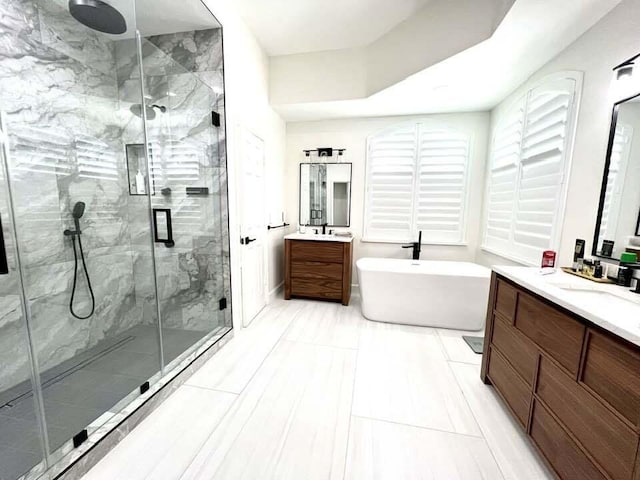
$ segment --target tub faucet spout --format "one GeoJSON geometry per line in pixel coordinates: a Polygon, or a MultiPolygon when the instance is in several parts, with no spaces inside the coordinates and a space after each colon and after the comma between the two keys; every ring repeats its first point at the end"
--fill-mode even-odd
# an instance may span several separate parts
{"type": "Polygon", "coordinates": [[[420,230],[419,235],[419,237],[417,242],[413,242],[412,244],[401,247],[406,249],[411,248],[412,250],[412,259],[415,260],[420,260],[421,246],[422,233],[420,230]]]}

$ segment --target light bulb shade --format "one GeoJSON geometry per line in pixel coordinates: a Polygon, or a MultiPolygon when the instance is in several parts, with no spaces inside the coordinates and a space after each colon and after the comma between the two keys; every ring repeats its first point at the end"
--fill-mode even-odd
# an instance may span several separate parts
{"type": "Polygon", "coordinates": [[[633,64],[628,64],[630,65],[626,65],[619,67],[616,71],[616,78],[619,80],[626,77],[630,77],[633,76],[633,64]]]}

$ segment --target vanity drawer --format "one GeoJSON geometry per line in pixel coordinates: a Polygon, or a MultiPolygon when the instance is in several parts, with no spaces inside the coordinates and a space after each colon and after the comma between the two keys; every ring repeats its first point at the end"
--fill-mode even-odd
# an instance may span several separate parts
{"type": "Polygon", "coordinates": [[[631,480],[638,446],[638,437],[629,427],[598,400],[577,383],[551,361],[543,356],[541,359],[536,390],[537,397],[546,405],[609,475],[614,480],[631,480]]]}
{"type": "Polygon", "coordinates": [[[291,278],[321,279],[336,280],[342,282],[343,268],[342,264],[336,263],[301,261],[291,261],[291,278]]]}
{"type": "Polygon", "coordinates": [[[302,261],[315,261],[331,263],[342,263],[344,254],[343,242],[309,241],[294,241],[291,241],[291,262],[302,261]]]}
{"type": "Polygon", "coordinates": [[[334,280],[304,279],[298,278],[291,284],[291,293],[293,296],[297,296],[313,298],[320,298],[334,300],[340,300],[342,297],[342,282],[334,280]]]}
{"type": "Polygon", "coordinates": [[[589,329],[586,351],[581,381],[636,426],[640,428],[640,349],[600,332],[589,329]]]}
{"type": "Polygon", "coordinates": [[[538,447],[561,479],[568,480],[607,480],[604,476],[582,451],[565,432],[551,415],[540,403],[534,401],[534,407],[530,434],[538,447]]]}
{"type": "Polygon", "coordinates": [[[536,346],[526,337],[515,328],[495,318],[492,339],[492,343],[509,361],[513,367],[526,381],[529,385],[533,385],[533,380],[535,375],[538,352],[536,346]]]}
{"type": "Polygon", "coordinates": [[[518,292],[517,289],[504,281],[498,279],[496,293],[495,310],[512,323],[514,319],[516,310],[518,292]]]}
{"type": "Polygon", "coordinates": [[[521,292],[519,294],[515,326],[530,339],[549,354],[577,378],[578,370],[585,331],[585,326],[561,311],[550,306],[538,299],[528,294],[521,292]]]}
{"type": "Polygon", "coordinates": [[[488,374],[491,381],[501,394],[511,408],[522,425],[526,428],[528,421],[531,397],[531,389],[515,372],[498,350],[492,348],[490,355],[489,370],[488,374]]]}

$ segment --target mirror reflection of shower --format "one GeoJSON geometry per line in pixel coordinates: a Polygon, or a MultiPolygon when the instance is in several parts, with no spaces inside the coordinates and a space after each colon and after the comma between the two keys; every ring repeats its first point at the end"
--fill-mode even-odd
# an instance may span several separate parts
{"type": "Polygon", "coordinates": [[[73,281],[69,307],[71,315],[78,319],[83,320],[90,318],[95,313],[95,298],[90,279],[81,240],[82,230],[81,232],[80,221],[84,214],[86,206],[84,202],[78,202],[73,206],[72,215],[74,222],[75,230],[67,229],[63,232],[65,236],[70,237],[72,241],[74,256],[74,268],[73,281]],[[79,259],[81,261],[83,270],[86,280],[91,300],[91,308],[89,313],[83,316],[76,313],[74,309],[75,298],[77,287],[79,259]]]}

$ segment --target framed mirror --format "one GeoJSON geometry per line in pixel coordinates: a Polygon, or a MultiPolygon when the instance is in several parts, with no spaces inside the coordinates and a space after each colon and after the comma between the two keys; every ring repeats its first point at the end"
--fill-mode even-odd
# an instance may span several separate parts
{"type": "Polygon", "coordinates": [[[352,163],[301,163],[300,168],[300,217],[299,221],[300,225],[313,226],[350,227],[351,193],[352,169],[352,163]]]}
{"type": "Polygon", "coordinates": [[[621,254],[626,251],[640,251],[640,93],[615,104],[613,109],[606,160],[592,252],[594,256],[612,260],[619,260],[621,254]]]}

